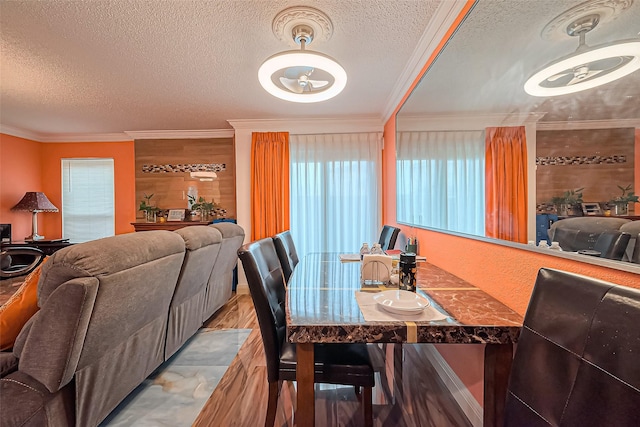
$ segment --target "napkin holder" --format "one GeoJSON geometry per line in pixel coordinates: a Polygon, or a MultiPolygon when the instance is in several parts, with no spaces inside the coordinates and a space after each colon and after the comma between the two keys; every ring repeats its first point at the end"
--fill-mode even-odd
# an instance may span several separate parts
{"type": "Polygon", "coordinates": [[[363,285],[386,285],[389,283],[392,269],[392,257],[387,255],[373,254],[365,254],[363,257],[361,269],[361,281],[363,285]]]}

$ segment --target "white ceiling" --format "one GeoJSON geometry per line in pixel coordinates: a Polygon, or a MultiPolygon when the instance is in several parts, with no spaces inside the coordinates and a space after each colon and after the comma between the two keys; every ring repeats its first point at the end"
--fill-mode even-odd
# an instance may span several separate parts
{"type": "Polygon", "coordinates": [[[358,117],[382,118],[392,99],[394,90],[410,62],[418,42],[428,28],[442,0],[320,0],[316,1],[276,0],[165,1],[143,0],[61,1],[1,0],[0,6],[1,55],[0,123],[4,128],[18,129],[38,135],[115,133],[129,131],[229,129],[228,119],[248,119],[358,117]],[[271,25],[276,14],[289,6],[309,5],[324,11],[333,22],[334,32],[330,41],[313,43],[309,48],[330,55],[343,65],[349,77],[346,89],[334,99],[317,104],[294,104],[272,97],[258,84],[257,69],[265,59],[276,53],[290,48],[273,35],[271,25]]]}

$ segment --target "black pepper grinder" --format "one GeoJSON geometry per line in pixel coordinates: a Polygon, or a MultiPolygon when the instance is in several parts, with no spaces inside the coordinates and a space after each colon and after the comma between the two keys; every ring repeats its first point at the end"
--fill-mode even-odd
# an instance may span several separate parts
{"type": "Polygon", "coordinates": [[[399,285],[401,290],[405,290],[413,292],[417,291],[416,290],[416,253],[400,253],[399,272],[399,285]]]}

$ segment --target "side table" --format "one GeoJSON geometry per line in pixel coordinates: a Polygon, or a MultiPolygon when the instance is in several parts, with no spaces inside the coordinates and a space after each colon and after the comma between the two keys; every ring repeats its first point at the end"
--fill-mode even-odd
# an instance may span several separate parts
{"type": "Polygon", "coordinates": [[[34,247],[39,249],[47,256],[51,255],[58,250],[73,244],[69,242],[69,239],[57,239],[53,240],[25,241],[14,241],[10,243],[2,243],[1,246],[2,249],[14,247],[34,247]]]}

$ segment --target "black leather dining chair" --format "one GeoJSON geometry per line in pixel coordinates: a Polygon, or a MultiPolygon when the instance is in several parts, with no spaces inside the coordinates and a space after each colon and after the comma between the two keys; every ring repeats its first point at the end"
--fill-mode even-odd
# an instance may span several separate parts
{"type": "Polygon", "coordinates": [[[607,231],[600,234],[600,235],[597,239],[593,249],[601,253],[600,257],[615,260],[621,260],[627,248],[631,235],[628,233],[617,231],[607,231]]]}
{"type": "Polygon", "coordinates": [[[631,257],[631,262],[633,263],[640,264],[640,234],[638,234],[635,239],[635,242],[633,251],[631,257]]]}
{"type": "Polygon", "coordinates": [[[380,237],[378,242],[383,250],[394,249],[398,235],[399,235],[400,230],[399,228],[387,225],[384,225],[380,235],[380,237]]]}
{"type": "Polygon", "coordinates": [[[11,247],[2,250],[0,253],[0,279],[6,279],[26,275],[32,271],[41,263],[45,256],[45,254],[40,249],[32,247],[11,247]]]}
{"type": "Polygon", "coordinates": [[[273,240],[275,247],[282,269],[284,275],[285,283],[288,283],[290,277],[299,261],[298,255],[290,232],[289,230],[273,235],[273,240]]]}
{"type": "Polygon", "coordinates": [[[576,243],[576,239],[581,231],[578,230],[562,228],[557,228],[555,231],[554,236],[552,240],[554,242],[558,242],[563,251],[570,251],[574,252],[583,249],[589,249],[586,247],[581,247],[576,243]]]}
{"type": "MultiPolygon", "coordinates": [[[[280,263],[272,239],[266,238],[243,246],[239,249],[238,254],[243,266],[256,312],[263,342],[266,359],[269,394],[265,427],[273,427],[275,419],[278,398],[283,381],[296,381],[296,346],[285,339],[286,328],[285,305],[286,291],[280,263]]],[[[342,384],[365,388],[361,397],[363,405],[365,426],[372,426],[372,388],[375,384],[374,372],[366,344],[318,344],[314,347],[315,363],[314,382],[319,383],[342,384]]]]}
{"type": "Polygon", "coordinates": [[[505,427],[594,426],[640,426],[640,372],[638,368],[640,311],[640,291],[575,274],[549,269],[540,269],[525,317],[511,371],[505,407],[505,427]]]}

